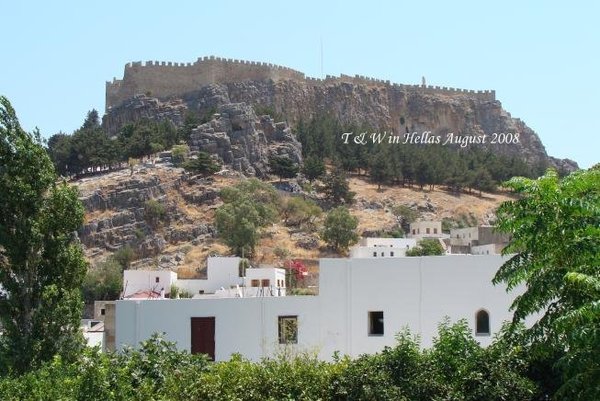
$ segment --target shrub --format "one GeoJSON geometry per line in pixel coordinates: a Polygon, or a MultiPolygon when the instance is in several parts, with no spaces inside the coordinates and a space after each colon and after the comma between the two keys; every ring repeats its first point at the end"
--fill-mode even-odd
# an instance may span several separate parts
{"type": "Polygon", "coordinates": [[[166,220],[167,216],[166,210],[164,205],[155,199],[151,199],[146,201],[144,205],[144,217],[148,224],[153,227],[157,227],[161,222],[166,220]]]}

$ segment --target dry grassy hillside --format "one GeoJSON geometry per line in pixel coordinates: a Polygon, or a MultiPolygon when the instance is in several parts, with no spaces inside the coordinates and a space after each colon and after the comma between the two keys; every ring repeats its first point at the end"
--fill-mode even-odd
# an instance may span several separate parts
{"type": "MultiPolygon", "coordinates": [[[[156,166],[140,166],[132,176],[128,169],[82,180],[77,183],[87,210],[86,225],[80,234],[90,261],[94,264],[126,245],[135,248],[138,261],[134,262],[133,267],[168,268],[178,271],[179,277],[197,277],[203,275],[207,256],[214,254],[226,255],[230,252],[214,233],[214,212],[222,203],[217,194],[222,188],[234,185],[244,178],[238,175],[216,175],[208,179],[187,176],[181,169],[156,166]],[[154,225],[148,224],[145,208],[150,200],[161,204],[165,212],[164,220],[154,225]]],[[[416,188],[384,187],[380,190],[362,177],[350,177],[350,185],[356,196],[350,212],[359,218],[359,233],[368,235],[397,228],[397,221],[392,212],[392,206],[405,205],[419,212],[421,220],[449,218],[464,225],[490,222],[498,205],[509,198],[506,194],[451,194],[442,189],[423,191],[416,188]]],[[[253,258],[256,263],[275,265],[282,262],[275,251],[288,250],[289,257],[302,259],[315,268],[319,258],[339,256],[327,248],[317,235],[321,221],[316,221],[317,231],[308,232],[285,226],[282,221],[267,227],[253,258]]],[[[280,196],[291,196],[282,191],[280,196]]]]}

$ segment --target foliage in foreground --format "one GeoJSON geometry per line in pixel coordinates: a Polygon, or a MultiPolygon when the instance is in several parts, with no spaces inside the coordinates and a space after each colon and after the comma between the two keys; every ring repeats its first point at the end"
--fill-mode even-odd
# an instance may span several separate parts
{"type": "Polygon", "coordinates": [[[445,321],[439,326],[439,334],[431,349],[422,350],[417,339],[407,330],[397,335],[397,344],[374,355],[364,355],[354,359],[336,357],[333,362],[318,361],[313,354],[282,351],[279,356],[256,363],[235,355],[227,362],[209,363],[205,357],[176,351],[174,345],[156,336],[143,343],[139,351],[130,349],[122,354],[101,354],[94,350],[87,350],[76,363],[68,363],[58,357],[42,368],[19,377],[6,377],[0,380],[0,400],[147,400],[151,399],[170,400],[388,400],[428,401],[433,400],[512,400],[517,401],[536,400],[540,396],[536,384],[527,377],[528,359],[523,347],[509,337],[499,336],[489,348],[480,348],[464,320],[452,325],[445,321]]]}
{"type": "Polygon", "coordinates": [[[561,396],[571,400],[600,400],[600,169],[598,165],[590,169],[576,172],[561,180],[556,172],[551,170],[537,180],[514,178],[506,184],[523,196],[518,200],[504,203],[498,210],[498,226],[500,230],[512,234],[512,240],[505,250],[506,254],[515,253],[499,270],[494,281],[506,283],[509,289],[526,284],[525,292],[516,298],[512,306],[515,311],[514,321],[518,322],[530,315],[538,313],[544,316],[527,332],[542,352],[558,352],[564,354],[558,364],[565,376],[565,384],[560,391],[561,396]]]}
{"type": "Polygon", "coordinates": [[[36,367],[58,354],[64,357],[75,356],[82,342],[79,326],[81,314],[81,286],[86,272],[86,264],[81,247],[73,234],[83,223],[84,210],[75,188],[56,183],[56,176],[52,162],[41,145],[39,135],[25,132],[20,125],[15,112],[10,103],[5,97],[0,96],[0,289],[0,324],[2,331],[0,338],[0,372],[5,371],[23,372],[36,367]]]}

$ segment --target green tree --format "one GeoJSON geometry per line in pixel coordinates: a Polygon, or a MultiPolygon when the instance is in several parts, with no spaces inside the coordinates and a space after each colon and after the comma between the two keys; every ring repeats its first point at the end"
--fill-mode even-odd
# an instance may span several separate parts
{"type": "Polygon", "coordinates": [[[394,215],[399,222],[404,225],[407,225],[414,222],[421,215],[418,211],[413,209],[406,205],[394,205],[391,210],[394,215]]]}
{"type": "Polygon", "coordinates": [[[73,166],[75,165],[73,145],[71,136],[63,133],[59,133],[50,137],[47,142],[48,152],[58,173],[64,176],[68,176],[74,173],[73,166]]]}
{"type": "Polygon", "coordinates": [[[436,239],[427,238],[419,241],[418,245],[415,247],[406,251],[406,256],[438,256],[444,254],[444,250],[440,242],[436,239]]]}
{"type": "Polygon", "coordinates": [[[289,157],[284,156],[280,156],[274,155],[269,158],[269,166],[272,173],[278,176],[281,180],[284,178],[294,178],[298,173],[299,169],[298,165],[293,162],[289,157]]]}
{"type": "Polygon", "coordinates": [[[281,214],[284,219],[284,224],[295,226],[301,226],[305,224],[313,223],[313,221],[321,215],[322,211],[320,207],[313,201],[309,199],[308,200],[298,197],[287,197],[282,201],[281,210],[281,214]]]}
{"type": "Polygon", "coordinates": [[[382,184],[386,184],[390,182],[393,177],[393,171],[389,159],[388,161],[389,154],[382,150],[373,155],[370,161],[369,168],[369,174],[371,178],[378,186],[378,190],[380,190],[382,184]]]}
{"type": "Polygon", "coordinates": [[[311,183],[316,179],[321,178],[325,174],[326,170],[324,162],[320,159],[314,156],[310,156],[305,158],[301,171],[311,183]]]}
{"type": "Polygon", "coordinates": [[[257,179],[249,179],[239,183],[233,187],[224,188],[220,194],[224,204],[217,209],[215,217],[218,234],[237,256],[251,256],[260,238],[260,229],[268,224],[273,222],[278,215],[278,207],[280,203],[280,198],[272,186],[257,179]]]}
{"type": "Polygon", "coordinates": [[[217,230],[220,236],[236,255],[244,257],[252,255],[259,240],[259,229],[261,226],[261,217],[256,207],[248,198],[231,203],[225,204],[217,209],[215,217],[217,230]]]}
{"type": "Polygon", "coordinates": [[[151,226],[156,228],[159,224],[167,219],[167,214],[165,206],[162,203],[155,199],[149,199],[144,204],[144,217],[147,222],[151,226]]]}
{"type": "Polygon", "coordinates": [[[325,199],[332,203],[334,205],[351,204],[354,198],[355,193],[351,191],[348,180],[344,171],[341,167],[335,167],[333,171],[325,176],[323,180],[323,186],[319,187],[319,191],[325,195],[325,199]]]}
{"type": "Polygon", "coordinates": [[[221,166],[217,162],[212,159],[208,153],[204,152],[199,152],[196,158],[193,158],[186,161],[183,164],[184,169],[191,172],[195,174],[199,174],[205,176],[211,175],[219,171],[221,166]]]}
{"type": "Polygon", "coordinates": [[[346,251],[348,247],[354,244],[358,241],[358,234],[355,232],[358,225],[358,218],[352,216],[346,207],[340,206],[328,213],[324,223],[324,228],[321,234],[322,239],[328,243],[328,245],[337,251],[346,251]]]}
{"type": "Polygon", "coordinates": [[[184,163],[187,159],[190,149],[188,145],[186,144],[180,144],[173,146],[171,151],[172,153],[172,161],[174,165],[178,166],[184,163]]]}
{"type": "Polygon", "coordinates": [[[491,192],[495,191],[496,187],[496,184],[493,179],[491,175],[486,168],[480,167],[474,172],[472,176],[470,185],[475,189],[479,190],[479,196],[482,196],[482,191],[491,192]]]}
{"type": "Polygon", "coordinates": [[[514,178],[504,185],[520,194],[520,199],[503,203],[497,211],[497,227],[502,232],[511,234],[511,240],[503,252],[507,255],[515,254],[501,266],[494,279],[494,283],[506,283],[509,291],[522,284],[525,289],[522,295],[517,296],[513,304],[515,325],[531,314],[540,313],[544,315],[526,333],[542,347],[558,347],[566,351],[559,363],[565,374],[565,382],[560,391],[564,399],[591,400],[600,398],[600,289],[598,283],[600,272],[600,169],[592,168],[588,170],[575,172],[561,180],[555,171],[550,170],[540,179],[514,178]]]}
{"type": "Polygon", "coordinates": [[[55,184],[56,176],[50,159],[37,138],[23,130],[9,101],[4,97],[0,97],[0,211],[0,284],[7,296],[0,302],[0,320],[4,329],[0,341],[0,368],[21,372],[34,368],[58,354],[71,358],[81,345],[81,335],[79,328],[81,313],[81,286],[86,270],[86,264],[83,253],[74,233],[83,223],[84,209],[78,199],[77,190],[64,184],[55,184]]]}
{"type": "Polygon", "coordinates": [[[119,299],[123,284],[123,268],[114,258],[109,259],[95,267],[88,270],[83,283],[83,293],[84,301],[88,304],[92,303],[97,300],[114,300],[119,299]]]}

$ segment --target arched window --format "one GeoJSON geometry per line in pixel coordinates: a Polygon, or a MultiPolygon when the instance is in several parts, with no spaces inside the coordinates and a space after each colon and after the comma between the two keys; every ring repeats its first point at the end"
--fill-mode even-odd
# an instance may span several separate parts
{"type": "Polygon", "coordinates": [[[490,322],[489,313],[481,308],[476,314],[476,327],[475,334],[483,336],[486,335],[490,335],[490,322]]]}

